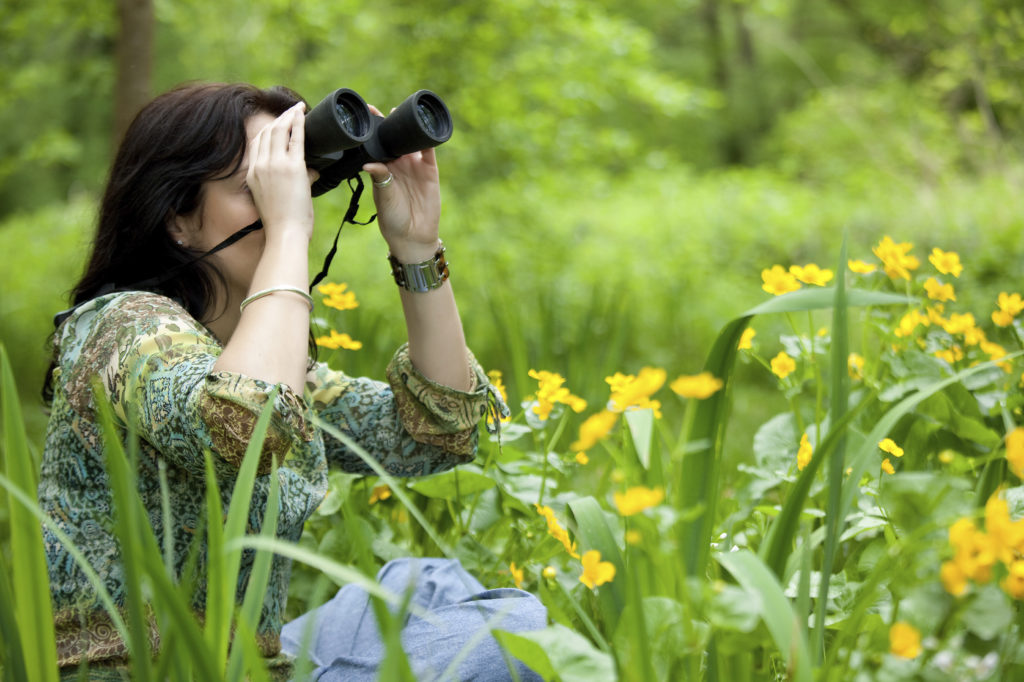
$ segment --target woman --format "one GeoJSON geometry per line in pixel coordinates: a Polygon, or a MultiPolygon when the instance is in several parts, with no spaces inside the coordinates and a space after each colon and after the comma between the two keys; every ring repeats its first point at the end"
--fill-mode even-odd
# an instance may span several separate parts
{"type": "MultiPolygon", "coordinates": [[[[181,87],[157,98],[143,109],[127,132],[113,164],[87,269],[74,291],[75,306],[55,332],[51,411],[39,487],[40,504],[83,552],[117,602],[123,603],[123,580],[110,521],[110,492],[95,413],[96,400],[109,402],[119,426],[140,435],[139,491],[158,538],[164,534],[158,471],[165,466],[169,484],[175,571],[181,572],[203,516],[205,457],[209,452],[226,502],[258,414],[274,394],[273,416],[261,456],[253,508],[265,508],[272,458],[282,463],[276,473],[282,489],[278,536],[294,541],[325,494],[329,463],[354,472],[370,471],[356,455],[312,424],[312,411],[345,432],[396,475],[422,475],[442,470],[475,457],[478,421],[495,403],[494,390],[466,347],[451,284],[445,277],[426,293],[399,289],[409,337],[387,368],[387,383],[353,378],[309,361],[307,350],[312,302],[307,293],[308,249],[313,227],[310,174],[303,161],[304,102],[285,88],[262,90],[246,85],[197,84],[181,87]],[[262,228],[199,260],[224,240],[260,220],[262,228]]],[[[373,180],[380,230],[395,261],[428,267],[439,251],[440,192],[433,149],[364,167],[373,180]]],[[[45,531],[45,539],[55,613],[59,663],[70,672],[87,660],[94,677],[125,664],[128,653],[80,568],[52,533],[45,531]]],[[[372,675],[373,657],[338,659],[348,645],[339,637],[372,638],[370,630],[345,631],[346,610],[326,607],[316,614],[314,662],[347,678],[348,665],[372,675]]],[[[281,651],[281,632],[290,562],[276,556],[257,634],[259,646],[278,674],[288,674],[290,657],[281,651]]],[[[544,626],[543,606],[523,598],[525,620],[501,624],[503,630],[544,626]]],[[[412,663],[428,674],[440,664],[436,659],[412,663]]],[[[350,591],[330,603],[357,608],[350,591]]],[[[194,607],[202,611],[207,587],[200,584],[194,607]]],[[[438,580],[452,565],[426,565],[438,580]]],[[[247,556],[238,579],[244,585],[252,566],[247,556]]],[[[504,590],[493,596],[520,599],[526,594],[504,590]]]]}

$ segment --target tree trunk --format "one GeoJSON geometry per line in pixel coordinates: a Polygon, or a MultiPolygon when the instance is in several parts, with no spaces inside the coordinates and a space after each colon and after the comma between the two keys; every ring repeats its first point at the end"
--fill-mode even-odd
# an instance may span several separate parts
{"type": "Polygon", "coordinates": [[[154,23],[153,0],[117,0],[119,27],[116,50],[116,74],[114,112],[114,141],[117,146],[132,119],[150,97],[154,23]]]}

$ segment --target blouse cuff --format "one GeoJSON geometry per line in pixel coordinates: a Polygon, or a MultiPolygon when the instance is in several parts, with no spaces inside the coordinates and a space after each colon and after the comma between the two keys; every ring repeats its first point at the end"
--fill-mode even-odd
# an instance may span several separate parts
{"type": "Polygon", "coordinates": [[[232,372],[211,372],[206,378],[202,397],[201,411],[216,452],[236,468],[240,466],[257,421],[274,389],[278,389],[270,422],[263,445],[257,473],[262,475],[270,472],[273,458],[280,465],[291,448],[312,441],[314,434],[308,414],[309,410],[304,399],[284,384],[275,385],[232,372]]]}
{"type": "Polygon", "coordinates": [[[490,383],[484,372],[471,353],[467,350],[468,369],[472,378],[470,391],[463,391],[440,384],[425,377],[414,367],[409,357],[408,344],[403,344],[396,352],[387,369],[386,375],[393,392],[404,428],[418,442],[436,445],[450,452],[467,455],[475,453],[477,423],[487,414],[490,383]]]}

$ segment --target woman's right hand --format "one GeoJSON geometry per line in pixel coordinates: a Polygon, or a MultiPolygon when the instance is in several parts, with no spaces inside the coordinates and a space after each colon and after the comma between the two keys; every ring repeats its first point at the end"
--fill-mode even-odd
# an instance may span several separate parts
{"type": "Polygon", "coordinates": [[[299,102],[261,130],[251,141],[249,147],[249,165],[246,180],[264,227],[268,243],[278,238],[293,239],[302,234],[307,244],[312,235],[314,220],[310,182],[304,158],[304,139],[305,103],[299,102]]]}

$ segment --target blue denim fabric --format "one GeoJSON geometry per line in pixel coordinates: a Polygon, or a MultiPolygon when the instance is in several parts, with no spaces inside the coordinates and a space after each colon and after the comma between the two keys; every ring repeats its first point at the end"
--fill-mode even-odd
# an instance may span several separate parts
{"type": "MultiPolygon", "coordinates": [[[[490,628],[517,632],[544,628],[547,624],[546,609],[536,597],[525,591],[509,588],[487,590],[454,559],[395,559],[384,566],[376,578],[383,587],[399,595],[412,591],[411,602],[427,612],[425,619],[410,613],[402,630],[402,642],[417,680],[439,680],[452,662],[469,643],[473,646],[458,666],[453,679],[483,681],[520,679],[524,682],[540,682],[541,677],[502,650],[494,638],[479,632],[487,623],[490,628]],[[515,670],[515,679],[509,671],[510,664],[515,670]]],[[[312,679],[319,681],[371,682],[377,679],[377,669],[385,651],[368,593],[357,585],[345,585],[331,601],[284,625],[281,637],[283,651],[299,657],[308,626],[313,628],[307,656],[316,667],[312,679]]]]}

